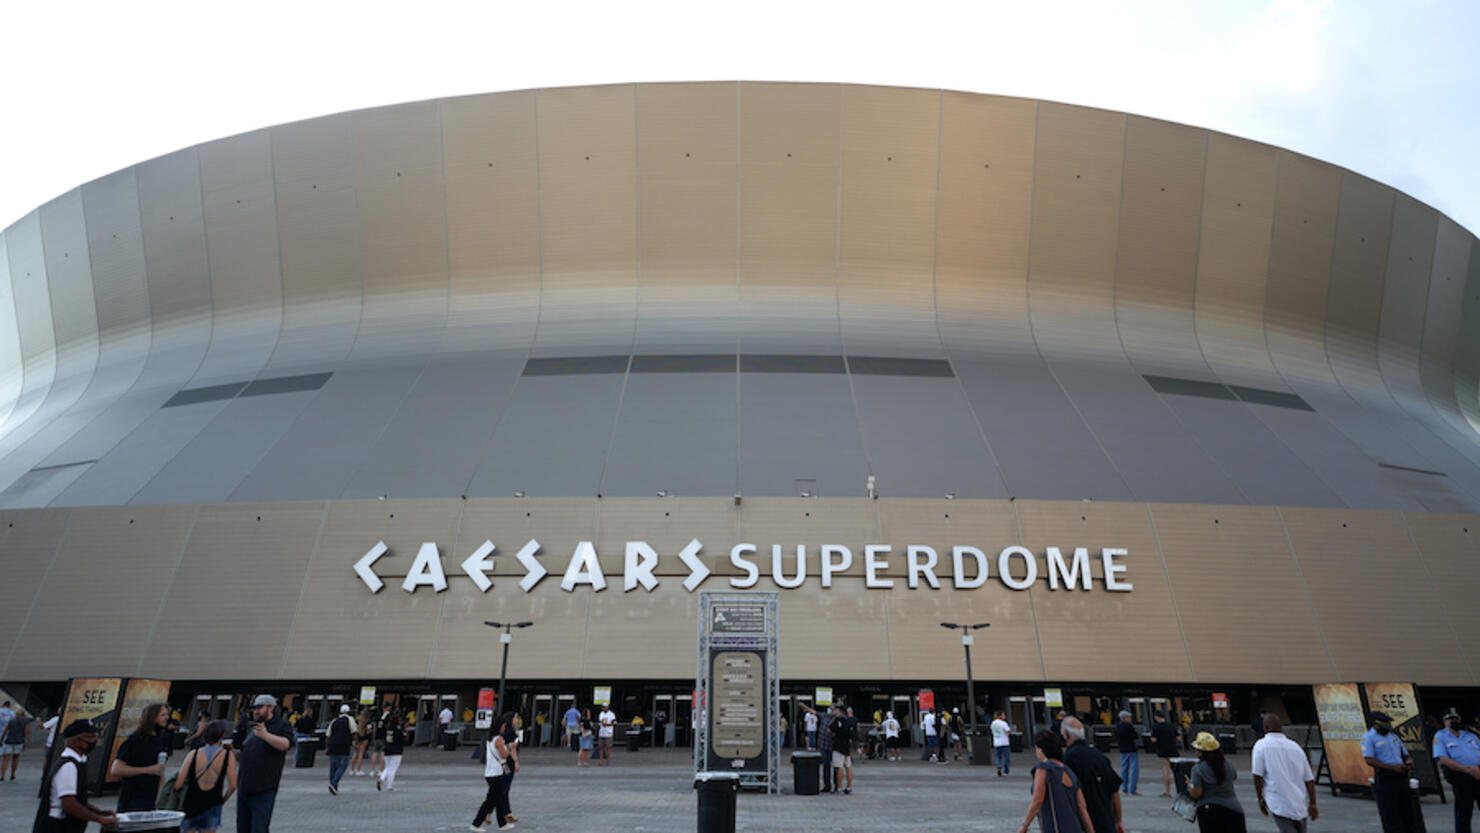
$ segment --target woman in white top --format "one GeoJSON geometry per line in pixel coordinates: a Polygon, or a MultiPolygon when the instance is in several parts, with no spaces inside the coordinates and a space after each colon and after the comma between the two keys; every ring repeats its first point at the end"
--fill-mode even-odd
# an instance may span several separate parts
{"type": "Polygon", "coordinates": [[[486,742],[485,767],[485,780],[488,786],[487,793],[469,829],[473,833],[484,833],[484,826],[490,812],[494,812],[498,830],[512,830],[515,824],[509,820],[508,787],[506,775],[509,770],[511,749],[503,736],[511,724],[513,713],[506,713],[495,722],[490,739],[486,742]]]}

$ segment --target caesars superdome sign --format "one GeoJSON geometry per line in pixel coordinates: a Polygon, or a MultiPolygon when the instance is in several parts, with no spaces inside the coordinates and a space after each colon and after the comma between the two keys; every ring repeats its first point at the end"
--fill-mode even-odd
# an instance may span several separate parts
{"type": "MultiPolygon", "coordinates": [[[[1026,590],[1039,580],[1039,561],[1032,551],[1022,546],[1006,546],[993,559],[979,547],[952,546],[948,565],[934,547],[908,544],[901,552],[888,545],[869,544],[859,551],[866,588],[891,589],[901,580],[910,589],[940,589],[942,580],[949,580],[955,589],[975,589],[994,579],[1013,590],[1026,590]],[[904,577],[899,579],[885,576],[897,559],[903,559],[904,577]]],[[[1090,547],[1046,548],[1045,556],[1047,579],[1050,590],[1094,590],[1090,547]]],[[[559,587],[568,593],[583,585],[601,592],[609,584],[592,541],[580,541],[565,561],[559,587]]],[[[770,579],[781,589],[795,589],[810,579],[811,554],[805,545],[788,546],[770,545],[770,579]]],[[[640,587],[651,592],[661,581],[654,573],[661,555],[645,541],[627,541],[621,581],[624,592],[640,587]]],[[[439,593],[447,588],[447,575],[436,543],[422,543],[400,587],[408,593],[425,587],[439,593]]],[[[856,554],[849,546],[821,545],[815,554],[818,579],[822,588],[831,588],[835,577],[853,568],[856,554]]],[[[730,588],[753,588],[760,580],[759,560],[764,558],[755,544],[743,543],[732,546],[728,561],[744,574],[728,578],[730,588]]],[[[491,540],[483,542],[458,567],[483,593],[495,586],[488,574],[493,571],[497,548],[491,540]]],[[[1099,548],[1103,590],[1129,593],[1134,585],[1124,577],[1126,548],[1099,548]]],[[[527,594],[551,573],[541,560],[542,548],[537,540],[529,540],[513,556],[526,572],[519,582],[520,589],[527,594]]],[[[698,590],[712,574],[698,556],[705,546],[696,538],[673,556],[689,571],[682,585],[689,593],[698,590]]],[[[373,593],[386,586],[373,567],[390,549],[381,540],[354,564],[354,571],[373,593]]]]}

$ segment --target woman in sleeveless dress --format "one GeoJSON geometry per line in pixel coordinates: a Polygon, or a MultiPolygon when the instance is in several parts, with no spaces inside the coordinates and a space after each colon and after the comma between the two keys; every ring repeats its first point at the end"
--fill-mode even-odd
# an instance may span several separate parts
{"type": "Polygon", "coordinates": [[[222,805],[236,791],[237,781],[236,764],[231,751],[223,748],[222,739],[230,724],[223,721],[215,721],[208,724],[200,735],[203,745],[190,751],[182,762],[181,769],[175,780],[176,789],[185,792],[181,809],[186,815],[180,826],[181,833],[214,833],[221,825],[222,805]]]}
{"type": "Polygon", "coordinates": [[[1026,816],[1017,833],[1027,833],[1033,819],[1038,816],[1043,833],[1091,833],[1093,829],[1077,776],[1062,763],[1063,744],[1058,734],[1048,730],[1042,730],[1034,736],[1035,752],[1039,762],[1033,769],[1033,794],[1026,816]]]}

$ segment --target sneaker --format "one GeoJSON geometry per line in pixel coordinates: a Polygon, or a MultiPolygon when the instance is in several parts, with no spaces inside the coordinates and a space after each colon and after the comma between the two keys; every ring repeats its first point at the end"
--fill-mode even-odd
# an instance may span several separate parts
{"type": "Polygon", "coordinates": [[[514,823],[519,820],[517,816],[511,813],[506,815],[506,822],[510,823],[514,823]]]}
{"type": "Polygon", "coordinates": [[[515,825],[513,822],[509,822],[497,828],[499,830],[510,830],[514,829],[515,825]]]}
{"type": "Polygon", "coordinates": [[[851,794],[852,792],[851,788],[846,788],[843,790],[844,794],[851,794]]]}
{"type": "Polygon", "coordinates": [[[383,787],[382,779],[377,777],[376,782],[376,787],[377,791],[382,791],[383,787]]]}
{"type": "Polygon", "coordinates": [[[486,833],[486,828],[475,825],[470,825],[468,829],[472,833],[486,833]]]}
{"type": "Polygon", "coordinates": [[[332,783],[328,785],[329,794],[338,796],[338,791],[336,786],[332,783]]]}

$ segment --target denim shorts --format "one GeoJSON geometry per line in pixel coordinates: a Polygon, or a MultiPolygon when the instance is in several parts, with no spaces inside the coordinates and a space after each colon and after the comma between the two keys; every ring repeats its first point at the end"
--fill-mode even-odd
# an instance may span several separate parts
{"type": "Polygon", "coordinates": [[[593,749],[594,744],[592,738],[588,736],[585,736],[580,739],[580,749],[589,751],[593,749]]]}
{"type": "Polygon", "coordinates": [[[216,830],[221,827],[222,817],[222,806],[218,806],[204,812],[197,816],[183,820],[180,826],[181,833],[188,833],[199,830],[216,830]]]}

